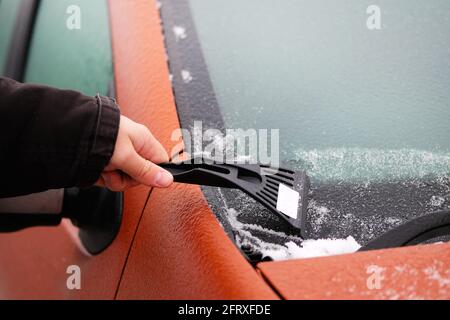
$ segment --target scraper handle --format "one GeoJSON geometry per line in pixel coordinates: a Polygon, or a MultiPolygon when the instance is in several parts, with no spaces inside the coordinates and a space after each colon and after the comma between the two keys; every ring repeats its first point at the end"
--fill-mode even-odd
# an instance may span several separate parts
{"type": "Polygon", "coordinates": [[[205,185],[219,187],[232,188],[237,187],[233,181],[233,176],[237,176],[237,169],[230,166],[209,164],[203,162],[198,164],[192,163],[165,163],[158,165],[170,172],[173,176],[175,182],[192,184],[205,185]]]}

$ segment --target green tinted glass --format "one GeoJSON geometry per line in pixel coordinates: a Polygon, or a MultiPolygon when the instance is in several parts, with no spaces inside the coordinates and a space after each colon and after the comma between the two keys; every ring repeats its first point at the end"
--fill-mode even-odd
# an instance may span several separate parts
{"type": "Polygon", "coordinates": [[[59,87],[78,90],[88,95],[107,94],[109,82],[112,78],[112,63],[107,0],[42,0],[39,8],[30,49],[25,78],[25,82],[36,82],[59,87]],[[80,29],[73,28],[80,20],[80,29]],[[78,19],[78,7],[80,15],[78,19]]]}
{"type": "Polygon", "coordinates": [[[17,14],[21,1],[19,0],[0,0],[0,76],[4,69],[8,53],[8,50],[17,14]]]}
{"type": "Polygon", "coordinates": [[[377,1],[377,7],[371,7],[374,1],[294,0],[279,1],[271,0],[191,0],[190,4],[193,17],[215,92],[227,126],[233,128],[280,128],[282,159],[296,161],[314,179],[322,181],[392,180],[449,174],[450,168],[450,2],[445,0],[419,1],[403,0],[377,1]],[[377,17],[377,8],[382,13],[377,17]]]}

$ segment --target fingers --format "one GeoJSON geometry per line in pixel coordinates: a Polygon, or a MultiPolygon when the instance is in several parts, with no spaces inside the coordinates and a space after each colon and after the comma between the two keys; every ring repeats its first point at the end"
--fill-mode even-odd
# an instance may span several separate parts
{"type": "Polygon", "coordinates": [[[136,125],[129,135],[131,141],[137,153],[144,158],[156,163],[168,162],[169,158],[166,151],[159,141],[155,138],[147,127],[143,125],[136,125]]]}
{"type": "Polygon", "coordinates": [[[105,168],[102,181],[96,182],[100,185],[104,184],[109,188],[113,190],[122,190],[136,184],[143,184],[148,186],[161,187],[168,187],[173,181],[172,175],[154,163],[168,162],[169,158],[164,148],[150,132],[145,126],[136,123],[126,117],[121,116],[119,131],[114,151],[109,163],[105,168]]]}
{"type": "Polygon", "coordinates": [[[117,171],[112,171],[108,172],[103,172],[101,175],[101,180],[103,180],[104,187],[106,187],[112,191],[119,192],[119,191],[123,191],[129,188],[139,185],[139,183],[130,177],[117,171]]]}
{"type": "Polygon", "coordinates": [[[140,156],[134,149],[130,148],[127,155],[124,159],[124,163],[121,165],[121,170],[128,174],[132,178],[138,182],[149,186],[160,187],[167,187],[173,182],[173,178],[171,174],[167,171],[158,166],[150,161],[140,156]]]}

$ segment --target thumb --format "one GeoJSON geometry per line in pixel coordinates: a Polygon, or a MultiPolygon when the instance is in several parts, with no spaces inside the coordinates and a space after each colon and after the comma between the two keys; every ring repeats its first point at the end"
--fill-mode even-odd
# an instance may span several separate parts
{"type": "Polygon", "coordinates": [[[167,187],[172,184],[173,180],[173,176],[167,171],[150,161],[142,157],[134,150],[130,152],[130,156],[126,157],[126,159],[120,169],[126,173],[138,182],[148,186],[161,187],[167,187]]]}

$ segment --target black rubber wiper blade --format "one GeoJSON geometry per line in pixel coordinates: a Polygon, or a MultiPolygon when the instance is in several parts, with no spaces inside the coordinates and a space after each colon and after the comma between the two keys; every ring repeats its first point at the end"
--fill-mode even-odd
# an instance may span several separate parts
{"type": "Polygon", "coordinates": [[[390,248],[420,244],[433,239],[450,236],[450,210],[444,210],[442,211],[432,212],[416,218],[390,230],[377,238],[371,241],[358,250],[363,251],[390,248]]]}

